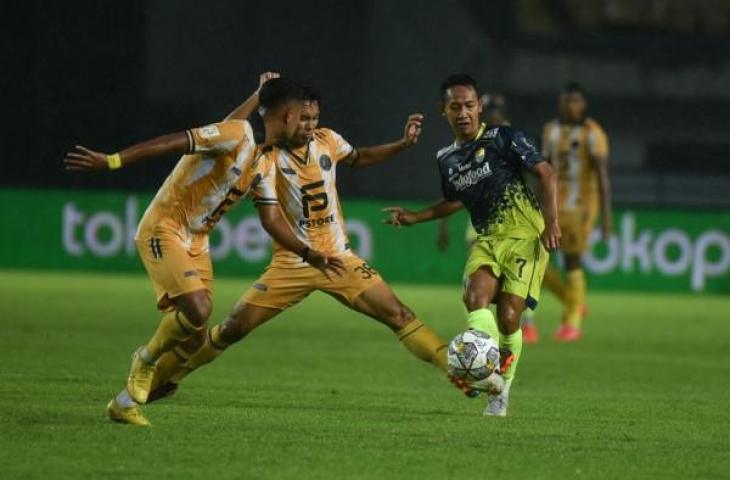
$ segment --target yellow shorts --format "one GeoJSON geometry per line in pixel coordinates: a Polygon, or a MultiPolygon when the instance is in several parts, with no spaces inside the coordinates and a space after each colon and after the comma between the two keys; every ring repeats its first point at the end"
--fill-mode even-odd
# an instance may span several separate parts
{"type": "Polygon", "coordinates": [[[167,310],[171,306],[169,299],[198,290],[205,290],[212,296],[213,271],[209,251],[208,234],[190,234],[185,240],[180,233],[180,228],[172,224],[160,223],[150,228],[141,228],[135,240],[139,254],[153,284],[158,305],[161,310],[167,310]]]}
{"type": "Polygon", "coordinates": [[[331,279],[327,279],[323,273],[311,266],[294,267],[283,265],[277,265],[275,261],[267,267],[263,274],[241,297],[240,302],[258,306],[283,310],[299,302],[315,290],[319,290],[329,294],[352,306],[359,295],[369,288],[378,284],[383,281],[380,275],[362,259],[354,255],[341,257],[345,265],[345,272],[342,276],[330,275],[331,279]]]}
{"type": "Polygon", "coordinates": [[[595,224],[597,215],[596,209],[579,208],[574,210],[564,211],[560,211],[558,216],[562,234],[561,245],[561,250],[567,254],[574,254],[581,255],[586,252],[589,246],[589,238],[595,224]]]}
{"type": "Polygon", "coordinates": [[[501,282],[501,292],[510,293],[525,299],[528,307],[534,310],[539,300],[542,281],[549,259],[549,255],[539,238],[520,239],[508,238],[502,238],[498,239],[479,236],[471,250],[466,265],[464,275],[465,279],[482,267],[489,267],[494,274],[501,282]]]}

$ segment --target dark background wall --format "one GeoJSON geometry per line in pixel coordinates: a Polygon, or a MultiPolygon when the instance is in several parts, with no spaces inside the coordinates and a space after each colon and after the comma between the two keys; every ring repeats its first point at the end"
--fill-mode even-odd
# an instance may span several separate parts
{"type": "Polygon", "coordinates": [[[728,124],[730,117],[730,5],[726,2],[652,2],[544,0],[490,1],[324,1],[294,2],[161,0],[32,2],[3,2],[2,87],[5,108],[2,123],[3,185],[155,190],[174,163],[174,158],[89,179],[64,173],[60,163],[65,151],[76,143],[111,152],[141,139],[218,120],[254,90],[259,73],[269,69],[316,83],[325,95],[323,124],[336,129],[358,146],[398,139],[407,113],[418,111],[426,113],[426,126],[421,143],[389,164],[362,171],[340,173],[343,196],[428,199],[439,195],[433,151],[452,140],[438,109],[438,86],[443,77],[454,71],[470,71],[485,88],[502,90],[509,96],[514,123],[538,136],[543,122],[554,116],[556,92],[566,80],[579,79],[589,88],[592,112],[610,134],[617,203],[634,205],[730,207],[730,176],[728,124]]]}

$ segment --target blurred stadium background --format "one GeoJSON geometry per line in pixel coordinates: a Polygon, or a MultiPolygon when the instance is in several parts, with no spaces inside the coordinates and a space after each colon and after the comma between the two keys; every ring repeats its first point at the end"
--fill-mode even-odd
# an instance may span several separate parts
{"type": "MultiPolygon", "coordinates": [[[[159,462],[160,476],[272,477],[323,478],[334,463],[343,478],[467,476],[488,435],[500,435],[484,461],[503,478],[571,478],[587,474],[595,478],[728,478],[727,347],[730,282],[730,0],[307,1],[159,0],[112,1],[2,1],[3,163],[0,256],[0,317],[3,323],[0,410],[7,428],[0,455],[6,478],[101,477],[143,473],[147,462],[159,462]],[[76,143],[111,152],[142,139],[220,120],[255,88],[259,72],[270,70],[316,83],[324,95],[322,122],[360,146],[397,139],[409,112],[427,115],[420,143],[382,166],[356,171],[340,170],[339,187],[354,244],[445,337],[458,329],[465,215],[449,223],[453,239],[447,252],[437,252],[435,224],[395,232],[381,224],[380,208],[395,202],[419,206],[440,197],[434,151],[452,140],[438,107],[438,85],[446,75],[460,70],[473,74],[483,89],[505,92],[513,122],[538,139],[544,122],[555,117],[558,91],[569,80],[586,86],[590,111],[609,135],[616,232],[608,244],[597,241],[588,259],[590,315],[583,344],[562,348],[547,342],[536,346],[522,367],[524,387],[515,390],[515,418],[496,427],[474,423],[479,407],[455,402],[453,393],[398,351],[385,331],[353,321],[357,316],[317,296],[280,322],[262,330],[261,337],[193,380],[189,396],[151,415],[161,428],[150,435],[120,434],[110,426],[101,430],[104,402],[121,386],[129,351],[150,333],[155,315],[149,285],[131,242],[138,217],[177,159],[170,158],[98,176],[70,175],[62,169],[63,154],[76,143]],[[227,442],[259,456],[236,455],[219,446],[227,442]],[[295,361],[279,358],[270,345],[283,345],[295,361]],[[270,358],[276,380],[256,366],[270,358]],[[359,340],[350,347],[339,346],[343,332],[359,340]],[[405,446],[400,458],[382,445],[405,446]],[[242,384],[229,381],[247,367],[242,384]],[[333,358],[348,368],[332,372],[333,358]],[[521,464],[513,465],[516,444],[521,464]]],[[[268,262],[268,241],[248,201],[225,216],[212,240],[217,278],[216,321],[268,262]]],[[[544,317],[554,327],[560,314],[558,304],[545,292],[544,317]]]]}
{"type": "MultiPolygon", "coordinates": [[[[542,124],[555,116],[557,91],[568,80],[582,81],[589,95],[589,111],[609,134],[617,234],[613,250],[596,246],[593,285],[613,287],[646,275],[647,289],[729,291],[730,243],[728,239],[730,196],[727,123],[730,104],[730,2],[666,0],[523,0],[499,2],[469,1],[443,2],[241,2],[226,0],[211,2],[150,0],[118,3],[28,1],[8,4],[4,41],[6,108],[3,149],[8,163],[2,179],[5,201],[18,205],[4,220],[17,232],[3,241],[3,263],[19,267],[140,268],[133,254],[120,247],[119,225],[99,217],[89,234],[83,230],[98,209],[98,197],[85,197],[82,191],[135,192],[136,216],[175,163],[175,158],[94,178],[64,173],[60,161],[64,152],[76,143],[111,151],[142,139],[220,119],[251,92],[261,71],[271,69],[316,83],[324,94],[323,124],[336,129],[357,146],[398,138],[405,115],[416,110],[427,114],[423,141],[394,161],[363,171],[340,170],[339,186],[351,219],[362,205],[351,199],[430,201],[440,195],[434,160],[434,150],[450,142],[450,133],[438,110],[437,86],[448,73],[465,70],[477,78],[483,89],[505,92],[513,121],[539,139],[542,124]],[[15,189],[32,189],[32,201],[42,201],[46,187],[64,192],[44,203],[77,201],[75,210],[56,209],[69,230],[63,237],[57,221],[40,229],[32,216],[39,208],[21,203],[15,189]],[[102,244],[94,252],[84,248],[85,236],[102,244]],[[46,258],[38,258],[38,236],[43,236],[46,258]],[[696,240],[709,231],[721,231],[698,244],[696,240]]],[[[262,239],[236,231],[238,211],[230,218],[231,248],[219,250],[220,273],[241,271],[233,246],[254,243],[254,253],[241,246],[244,260],[259,259],[243,271],[254,275],[266,261],[255,246],[262,239]]],[[[378,255],[379,243],[394,249],[413,241],[388,243],[393,236],[370,232],[362,241],[376,250],[369,256],[396,280],[413,278],[378,255]]],[[[426,264],[416,280],[450,282],[459,278],[458,260],[453,268],[426,264]]],[[[121,220],[125,236],[134,218],[124,218],[126,195],[122,192],[106,209],[121,220]]],[[[371,230],[377,226],[377,209],[365,207],[364,220],[371,230]]],[[[416,237],[430,247],[433,231],[424,229],[416,237]]],[[[458,221],[453,233],[461,239],[458,221]]]]}

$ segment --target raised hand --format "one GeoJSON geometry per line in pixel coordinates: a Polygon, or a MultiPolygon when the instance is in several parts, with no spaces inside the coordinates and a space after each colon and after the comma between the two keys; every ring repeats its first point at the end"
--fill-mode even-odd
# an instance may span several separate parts
{"type": "Polygon", "coordinates": [[[412,114],[409,116],[404,128],[404,135],[402,140],[403,146],[410,146],[416,144],[421,133],[422,129],[422,124],[424,116],[418,113],[416,114],[412,114]]]}
{"type": "Polygon", "coordinates": [[[106,153],[104,153],[93,151],[77,144],[74,150],[67,153],[64,159],[64,165],[66,170],[73,171],[92,171],[109,170],[109,164],[106,153]]]}
{"type": "Polygon", "coordinates": [[[259,82],[259,86],[256,92],[260,91],[261,87],[268,81],[276,78],[280,78],[280,74],[276,72],[272,72],[268,71],[270,72],[265,72],[261,74],[260,73],[259,82]]]}

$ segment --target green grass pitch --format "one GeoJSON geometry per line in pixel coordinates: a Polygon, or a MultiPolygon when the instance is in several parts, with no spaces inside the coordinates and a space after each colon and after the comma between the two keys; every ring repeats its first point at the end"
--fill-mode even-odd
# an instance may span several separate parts
{"type": "MultiPolygon", "coordinates": [[[[730,361],[728,351],[730,331],[730,297],[592,292],[583,343],[559,346],[548,340],[558,321],[558,305],[547,293],[538,314],[544,342],[526,347],[513,390],[510,413],[505,419],[482,418],[483,399],[466,399],[432,368],[411,358],[387,329],[318,293],[261,328],[214,363],[190,376],[176,397],[144,408],[154,426],[144,429],[110,423],[104,416],[105,403],[122,387],[132,350],[150,336],[158,319],[147,279],[143,276],[13,272],[0,272],[1,365],[0,370],[0,478],[248,478],[420,478],[448,479],[495,478],[632,478],[730,478],[730,361]]],[[[400,297],[447,339],[464,327],[458,287],[394,285],[400,297]]],[[[217,281],[214,321],[219,321],[251,280],[221,279],[217,281]]]]}

